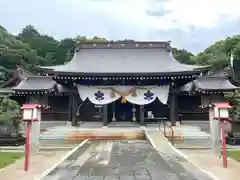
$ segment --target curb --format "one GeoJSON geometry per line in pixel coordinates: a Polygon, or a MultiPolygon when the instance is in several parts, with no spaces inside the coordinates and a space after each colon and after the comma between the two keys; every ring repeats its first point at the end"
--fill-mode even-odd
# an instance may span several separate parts
{"type": "MultiPolygon", "coordinates": [[[[189,158],[184,154],[173,146],[164,135],[162,135],[163,137],[172,149],[177,153],[184,158],[193,165],[201,171],[209,176],[214,180],[220,180],[220,179],[210,172],[197,166],[196,164],[189,160],[189,158]]],[[[151,138],[148,138],[150,137],[146,134],[147,137],[150,142],[155,149],[158,150],[155,144],[151,138]]],[[[156,129],[157,131],[162,134],[158,129],[157,127],[156,129]]]]}
{"type": "Polygon", "coordinates": [[[72,150],[67,153],[59,162],[55,164],[50,168],[43,172],[40,176],[40,177],[34,179],[37,180],[41,180],[50,173],[58,166],[70,156],[75,152],[86,143],[88,142],[88,139],[85,140],[80,144],[72,150]]]}
{"type": "MultiPolygon", "coordinates": [[[[40,149],[38,150],[43,151],[50,151],[54,150],[56,151],[67,150],[71,150],[75,148],[77,146],[56,146],[42,147],[44,146],[38,148],[40,149]]],[[[25,148],[23,147],[16,148],[12,147],[7,147],[9,148],[0,148],[0,151],[20,151],[24,152],[25,150],[25,148]]]]}

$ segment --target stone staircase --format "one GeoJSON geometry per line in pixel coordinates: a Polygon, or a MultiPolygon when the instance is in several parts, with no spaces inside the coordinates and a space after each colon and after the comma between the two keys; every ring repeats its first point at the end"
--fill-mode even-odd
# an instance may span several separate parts
{"type": "Polygon", "coordinates": [[[109,128],[139,128],[140,126],[140,124],[139,123],[131,122],[112,122],[107,125],[109,128]]]}
{"type": "MultiPolygon", "coordinates": [[[[174,133],[174,140],[173,138],[174,145],[176,148],[183,149],[208,149],[212,148],[212,144],[210,135],[202,130],[200,127],[194,126],[182,125],[178,125],[180,126],[173,127],[174,133]]],[[[166,129],[166,137],[172,142],[171,132],[170,128],[166,129]]],[[[163,128],[161,128],[161,132],[163,132],[163,128]]]]}
{"type": "Polygon", "coordinates": [[[75,145],[80,143],[84,140],[86,139],[99,140],[107,140],[138,139],[144,139],[145,137],[144,130],[139,128],[101,128],[103,127],[97,128],[99,127],[93,128],[77,127],[73,127],[70,125],[65,125],[63,126],[59,126],[48,128],[47,131],[43,132],[40,137],[40,143],[47,146],[60,145],[64,146],[75,145]]]}

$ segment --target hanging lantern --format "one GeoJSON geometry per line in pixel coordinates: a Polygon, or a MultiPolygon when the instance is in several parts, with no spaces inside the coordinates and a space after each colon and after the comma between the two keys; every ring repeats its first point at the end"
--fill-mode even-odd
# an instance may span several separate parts
{"type": "Polygon", "coordinates": [[[126,103],[127,102],[125,97],[122,97],[121,102],[122,103],[126,103]]]}
{"type": "Polygon", "coordinates": [[[132,116],[132,121],[135,122],[136,120],[136,110],[135,105],[132,109],[133,117],[132,116]]]}
{"type": "Polygon", "coordinates": [[[132,116],[132,121],[135,122],[136,122],[136,118],[135,113],[133,117],[132,116]]]}

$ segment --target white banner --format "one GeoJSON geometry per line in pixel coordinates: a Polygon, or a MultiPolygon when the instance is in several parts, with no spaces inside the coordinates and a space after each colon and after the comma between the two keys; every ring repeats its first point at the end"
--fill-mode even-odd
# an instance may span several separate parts
{"type": "Polygon", "coordinates": [[[133,97],[133,94],[131,94],[125,97],[127,101],[133,104],[142,105],[149,104],[156,100],[157,96],[150,90],[152,89],[142,88],[136,88],[136,93],[133,97]]]}
{"type": "Polygon", "coordinates": [[[163,104],[167,104],[168,99],[169,95],[169,86],[159,86],[161,87],[156,87],[152,89],[152,91],[163,104]]]}
{"type": "Polygon", "coordinates": [[[121,96],[116,93],[113,94],[111,89],[102,87],[92,86],[89,87],[85,86],[78,86],[78,91],[81,98],[84,101],[88,98],[93,104],[102,105],[111,103],[115,101],[120,98],[120,97],[121,96]]]}
{"type": "Polygon", "coordinates": [[[96,104],[101,105],[111,103],[115,101],[121,97],[125,97],[127,101],[133,104],[142,105],[149,104],[156,100],[157,97],[163,104],[167,104],[169,90],[169,86],[139,86],[135,87],[129,86],[82,86],[78,85],[78,91],[81,98],[84,102],[87,98],[94,104],[96,104]]]}

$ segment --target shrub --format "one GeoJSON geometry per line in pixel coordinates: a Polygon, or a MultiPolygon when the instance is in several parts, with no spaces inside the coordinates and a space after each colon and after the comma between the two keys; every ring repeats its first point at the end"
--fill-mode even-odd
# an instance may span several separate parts
{"type": "Polygon", "coordinates": [[[19,104],[15,101],[10,99],[11,98],[5,97],[1,97],[0,100],[0,125],[4,126],[8,126],[13,127],[17,129],[19,128],[20,120],[21,119],[17,118],[19,114],[20,110],[20,108],[19,104]]]}

